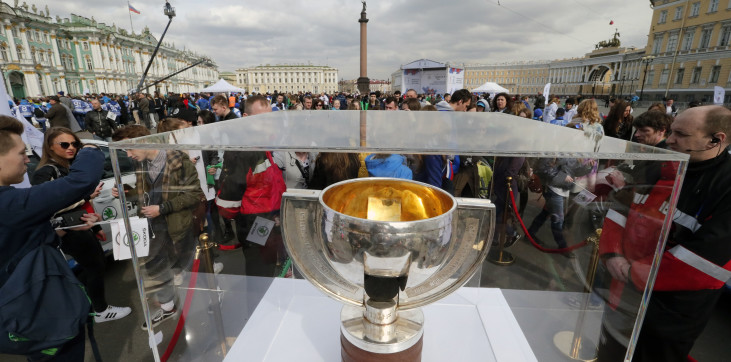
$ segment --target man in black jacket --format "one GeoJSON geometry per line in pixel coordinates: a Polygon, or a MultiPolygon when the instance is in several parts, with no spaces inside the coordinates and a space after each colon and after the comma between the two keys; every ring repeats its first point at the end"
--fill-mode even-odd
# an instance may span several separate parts
{"type": "Polygon", "coordinates": [[[111,137],[113,133],[117,128],[116,121],[116,115],[112,112],[106,111],[102,109],[100,101],[97,99],[92,99],[91,102],[93,110],[87,113],[84,118],[86,129],[93,135],[94,139],[110,142],[112,141],[111,137]]]}
{"type": "Polygon", "coordinates": [[[672,132],[666,141],[668,148],[691,155],[689,164],[673,217],[673,225],[658,272],[634,356],[632,361],[686,361],[695,340],[702,332],[711,315],[725,282],[731,278],[731,187],[731,156],[729,152],[731,129],[731,111],[721,106],[704,106],[689,109],[679,114],[671,126],[672,132]]]}

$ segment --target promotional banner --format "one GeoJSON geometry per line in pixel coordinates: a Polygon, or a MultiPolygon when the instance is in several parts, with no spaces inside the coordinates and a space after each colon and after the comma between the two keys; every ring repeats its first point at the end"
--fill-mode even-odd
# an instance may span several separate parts
{"type": "MultiPolygon", "coordinates": [[[[129,239],[127,236],[127,231],[123,219],[117,219],[110,222],[113,245],[113,254],[115,260],[122,260],[131,259],[131,251],[129,245],[129,239]]],[[[143,218],[135,217],[128,218],[133,232],[133,236],[136,252],[138,257],[145,257],[149,255],[150,239],[148,219],[143,218]]]]}
{"type": "Polygon", "coordinates": [[[447,83],[447,93],[453,93],[456,91],[464,88],[464,69],[454,68],[449,68],[448,72],[447,83]]]}
{"type": "Polygon", "coordinates": [[[714,89],[714,96],[713,101],[715,105],[723,105],[725,97],[725,89],[719,86],[715,86],[714,89]]]}
{"type": "MultiPolygon", "coordinates": [[[[404,70],[402,82],[402,93],[409,89],[415,89],[419,94],[444,93],[447,91],[447,75],[444,69],[428,70],[409,69],[404,70]]],[[[465,76],[462,73],[462,82],[465,76]]]]}

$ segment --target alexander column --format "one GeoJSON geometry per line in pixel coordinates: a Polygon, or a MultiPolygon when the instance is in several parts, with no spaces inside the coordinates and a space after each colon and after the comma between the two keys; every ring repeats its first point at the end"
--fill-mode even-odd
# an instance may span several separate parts
{"type": "Polygon", "coordinates": [[[360,76],[357,81],[357,86],[361,95],[369,95],[369,86],[370,82],[367,76],[367,23],[369,19],[366,18],[366,0],[362,1],[363,6],[360,19],[359,18],[360,28],[360,76]]]}

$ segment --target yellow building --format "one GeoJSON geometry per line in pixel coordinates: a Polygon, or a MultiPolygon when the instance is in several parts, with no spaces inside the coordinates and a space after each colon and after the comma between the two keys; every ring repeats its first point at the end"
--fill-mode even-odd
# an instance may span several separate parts
{"type": "MultiPolygon", "coordinates": [[[[563,96],[581,94],[585,96],[604,97],[610,96],[621,97],[642,96],[642,100],[650,102],[671,98],[682,103],[694,100],[710,103],[715,85],[723,87],[730,93],[731,79],[731,0],[651,0],[653,15],[645,48],[621,47],[617,33],[614,38],[597,45],[596,49],[582,57],[558,60],[465,66],[465,88],[472,90],[487,82],[494,82],[508,89],[511,94],[533,94],[542,93],[544,85],[548,82],[552,84],[551,93],[563,96]]],[[[725,103],[731,103],[731,94],[725,98],[725,103]]]]}
{"type": "MultiPolygon", "coordinates": [[[[659,100],[666,96],[683,102],[694,100],[709,102],[712,98],[714,86],[728,87],[731,75],[731,52],[729,45],[731,38],[731,0],[655,0],[654,4],[653,15],[646,48],[646,53],[652,61],[649,65],[645,83],[645,100],[659,100]]],[[[731,101],[727,94],[725,102],[731,101]]]]}

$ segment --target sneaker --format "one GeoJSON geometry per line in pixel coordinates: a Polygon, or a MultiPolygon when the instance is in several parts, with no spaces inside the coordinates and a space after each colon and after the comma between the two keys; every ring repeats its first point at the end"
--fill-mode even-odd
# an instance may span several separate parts
{"type": "Polygon", "coordinates": [[[222,262],[214,262],[213,268],[214,272],[214,274],[218,274],[222,271],[223,267],[224,267],[222,262]]]}
{"type": "Polygon", "coordinates": [[[101,312],[97,312],[94,318],[95,323],[101,323],[119,319],[123,318],[131,313],[131,307],[120,307],[109,305],[105,310],[101,312]]]}
{"type": "MultiPolygon", "coordinates": [[[[162,309],[158,309],[152,316],[152,326],[153,328],[162,322],[172,317],[177,314],[177,308],[174,308],[170,311],[165,311],[162,309]]],[[[144,330],[148,330],[147,325],[144,321],[141,327],[144,330]]]]}

